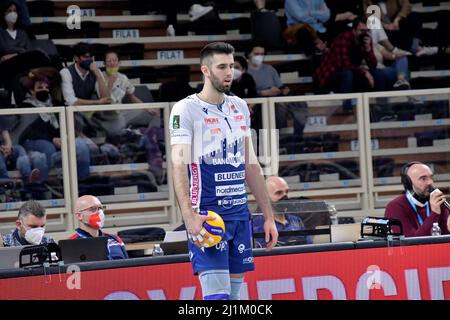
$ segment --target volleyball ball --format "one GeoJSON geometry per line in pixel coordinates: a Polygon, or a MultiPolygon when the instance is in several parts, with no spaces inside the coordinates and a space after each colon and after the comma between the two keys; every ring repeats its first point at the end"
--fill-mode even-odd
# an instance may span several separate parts
{"type": "Polygon", "coordinates": [[[213,220],[208,220],[203,223],[203,228],[197,236],[193,236],[193,240],[195,244],[201,247],[207,248],[212,247],[219,243],[222,239],[225,233],[225,225],[223,220],[220,215],[213,211],[207,210],[199,210],[198,214],[216,218],[213,220]]]}

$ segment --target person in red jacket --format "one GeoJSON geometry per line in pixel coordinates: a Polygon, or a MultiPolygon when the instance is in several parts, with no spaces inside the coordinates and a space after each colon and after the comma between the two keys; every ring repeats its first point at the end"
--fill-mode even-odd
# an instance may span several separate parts
{"type": "MultiPolygon", "coordinates": [[[[441,230],[441,234],[449,234],[450,224],[450,211],[444,206],[445,196],[439,189],[434,190],[433,183],[433,173],[430,167],[418,161],[414,161],[404,165],[401,170],[401,180],[406,192],[389,202],[385,210],[385,217],[399,219],[402,224],[405,237],[424,236],[430,236],[432,227],[434,222],[438,223],[441,230]]],[[[400,230],[392,230],[398,232],[400,230]]]]}

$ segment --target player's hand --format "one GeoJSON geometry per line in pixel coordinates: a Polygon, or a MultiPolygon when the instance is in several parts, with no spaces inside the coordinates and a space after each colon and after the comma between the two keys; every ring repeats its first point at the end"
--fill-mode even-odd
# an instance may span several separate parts
{"type": "Polygon", "coordinates": [[[266,246],[266,251],[270,251],[277,244],[278,240],[278,232],[276,226],[276,225],[273,219],[266,219],[264,223],[265,238],[266,246]]]}
{"type": "Polygon", "coordinates": [[[430,209],[437,214],[440,214],[441,212],[441,206],[444,202],[446,199],[443,193],[439,189],[435,189],[434,191],[430,193],[430,201],[429,199],[430,205],[430,209]]]}
{"type": "Polygon", "coordinates": [[[201,215],[196,212],[193,212],[193,213],[190,218],[190,219],[185,222],[187,231],[188,231],[188,237],[195,243],[200,246],[202,246],[198,244],[204,241],[204,236],[206,232],[203,227],[203,223],[206,221],[211,220],[215,220],[215,217],[213,217],[205,215],[201,215]]]}

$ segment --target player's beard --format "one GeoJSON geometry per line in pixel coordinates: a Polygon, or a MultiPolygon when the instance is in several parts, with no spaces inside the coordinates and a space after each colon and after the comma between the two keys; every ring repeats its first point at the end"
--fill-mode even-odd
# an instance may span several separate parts
{"type": "Polygon", "coordinates": [[[217,78],[211,70],[210,75],[210,80],[212,85],[217,91],[221,93],[225,93],[229,91],[231,87],[231,81],[229,85],[227,85],[227,86],[223,84],[218,77],[217,78]]]}

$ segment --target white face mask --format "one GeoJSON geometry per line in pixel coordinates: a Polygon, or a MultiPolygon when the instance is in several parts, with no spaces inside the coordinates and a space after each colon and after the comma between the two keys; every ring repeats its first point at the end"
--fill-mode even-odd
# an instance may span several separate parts
{"type": "Polygon", "coordinates": [[[264,56],[262,55],[255,55],[257,56],[252,56],[251,58],[251,62],[258,67],[261,66],[262,63],[264,59],[264,56]]]}
{"type": "Polygon", "coordinates": [[[39,227],[37,228],[32,228],[26,231],[25,235],[25,239],[28,243],[36,245],[40,244],[44,235],[45,231],[45,227],[39,227]]]}
{"type": "Polygon", "coordinates": [[[234,80],[239,79],[242,75],[242,71],[239,69],[234,68],[233,79],[234,80]]]}
{"type": "Polygon", "coordinates": [[[15,12],[9,12],[9,13],[5,15],[5,21],[10,23],[15,24],[17,20],[18,16],[19,15],[15,12]]]}

